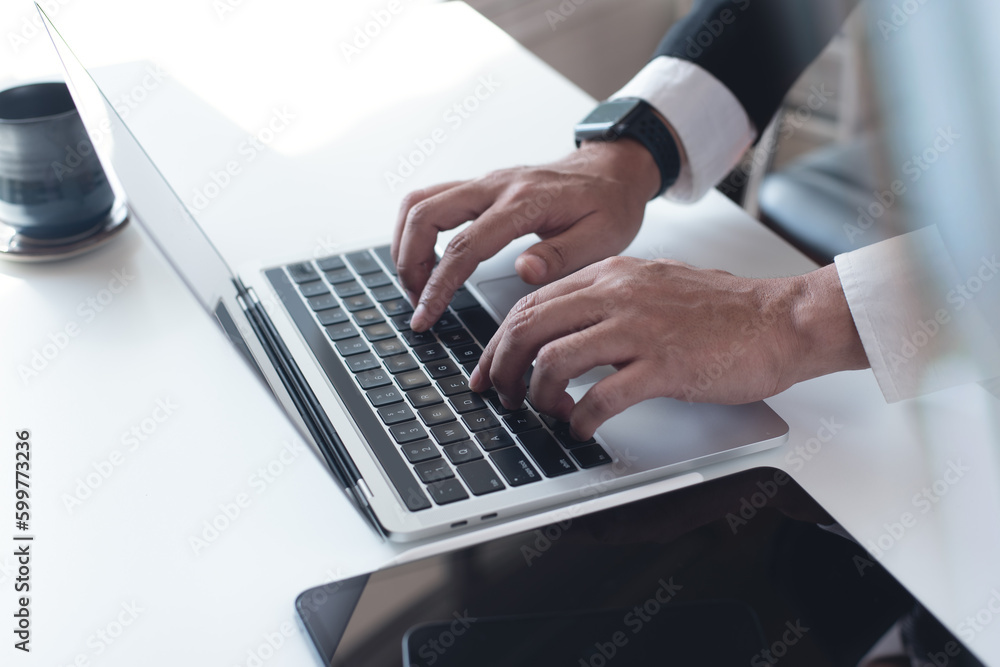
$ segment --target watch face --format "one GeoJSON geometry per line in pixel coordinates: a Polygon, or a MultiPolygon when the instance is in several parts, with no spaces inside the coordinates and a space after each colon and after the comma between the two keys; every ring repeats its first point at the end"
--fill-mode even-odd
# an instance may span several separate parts
{"type": "Polygon", "coordinates": [[[602,103],[589,114],[581,123],[587,125],[614,125],[626,116],[642,102],[640,100],[632,99],[621,99],[602,103]]]}

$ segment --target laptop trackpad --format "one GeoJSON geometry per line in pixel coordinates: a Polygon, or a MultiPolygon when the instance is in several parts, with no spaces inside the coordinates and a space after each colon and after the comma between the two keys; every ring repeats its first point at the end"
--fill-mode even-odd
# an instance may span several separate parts
{"type": "MultiPolygon", "coordinates": [[[[509,312],[520,299],[541,287],[527,284],[517,274],[509,276],[482,281],[475,284],[485,303],[489,307],[497,314],[502,316],[509,312]]],[[[569,383],[570,387],[593,384],[614,372],[614,368],[606,366],[596,368],[573,380],[569,383]]]]}

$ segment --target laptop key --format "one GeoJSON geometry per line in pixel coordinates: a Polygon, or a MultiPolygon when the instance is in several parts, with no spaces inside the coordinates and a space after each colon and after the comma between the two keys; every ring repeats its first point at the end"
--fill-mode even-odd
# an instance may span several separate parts
{"type": "Polygon", "coordinates": [[[475,297],[465,288],[461,288],[454,293],[454,294],[450,304],[451,309],[455,311],[460,311],[480,306],[475,297]]]}
{"type": "Polygon", "coordinates": [[[425,440],[429,446],[434,455],[426,458],[432,458],[438,455],[435,446],[427,439],[427,434],[421,423],[414,421],[410,421],[402,423],[391,425],[389,429],[393,437],[398,444],[406,444],[415,442],[419,440],[425,440]]]}
{"type": "Polygon", "coordinates": [[[574,448],[569,450],[571,455],[582,468],[591,468],[606,464],[611,463],[611,458],[598,443],[574,448]]]}
{"type": "Polygon", "coordinates": [[[346,259],[358,274],[364,274],[376,272],[382,269],[374,257],[367,251],[360,251],[352,253],[346,255],[346,259]]]}
{"type": "Polygon", "coordinates": [[[374,252],[382,262],[387,270],[393,275],[398,275],[395,266],[392,261],[391,252],[391,247],[388,245],[384,245],[373,249],[374,252]]]}
{"type": "Polygon", "coordinates": [[[367,295],[363,294],[355,295],[343,299],[345,309],[352,313],[366,309],[373,308],[374,305],[367,295]]]}
{"type": "Polygon", "coordinates": [[[437,390],[430,386],[412,390],[405,393],[411,405],[416,408],[421,408],[441,403],[442,399],[437,390]]]}
{"type": "Polygon", "coordinates": [[[358,332],[352,324],[348,322],[337,324],[325,327],[329,338],[333,341],[337,341],[358,336],[358,332]]]}
{"type": "Polygon", "coordinates": [[[299,292],[305,297],[309,297],[321,295],[329,293],[329,290],[322,281],[315,281],[313,282],[303,283],[299,285],[299,292]]]}
{"type": "Polygon", "coordinates": [[[362,331],[367,340],[372,342],[395,337],[395,331],[385,322],[375,324],[365,327],[362,331]]]}
{"type": "Polygon", "coordinates": [[[546,477],[553,477],[576,471],[576,467],[565,452],[556,442],[549,433],[544,430],[534,430],[519,435],[518,439],[546,477]]]}
{"type": "Polygon", "coordinates": [[[343,259],[339,256],[331,256],[316,260],[316,263],[322,271],[331,271],[346,268],[343,259]]]}
{"type": "Polygon", "coordinates": [[[432,343],[436,341],[434,334],[428,331],[420,332],[407,331],[400,333],[410,346],[416,348],[425,344],[432,343]]]}
{"type": "Polygon", "coordinates": [[[396,338],[374,341],[373,348],[378,355],[383,358],[401,354],[407,351],[402,342],[396,338]]]}
{"type": "Polygon", "coordinates": [[[339,305],[335,297],[331,294],[326,294],[310,297],[307,300],[311,309],[314,311],[320,311],[336,307],[339,305]]]}
{"type": "Polygon", "coordinates": [[[464,365],[470,363],[474,364],[478,362],[483,352],[479,345],[473,344],[452,348],[452,353],[458,362],[464,365]]]}
{"type": "Polygon", "coordinates": [[[435,482],[427,486],[428,491],[432,499],[439,505],[443,505],[468,498],[468,495],[457,479],[453,478],[446,480],[435,482]]]}
{"type": "Polygon", "coordinates": [[[392,386],[385,386],[387,387],[369,390],[366,395],[374,407],[379,407],[402,401],[402,393],[396,388],[392,386]]]}
{"type": "MultiPolygon", "coordinates": [[[[410,321],[413,314],[404,314],[391,317],[392,324],[399,332],[410,332],[410,321]]],[[[431,335],[430,342],[433,338],[431,335]]]]}
{"type": "Polygon", "coordinates": [[[477,496],[501,490],[506,488],[496,473],[486,460],[482,459],[456,466],[458,471],[472,493],[477,496]]]}
{"type": "Polygon", "coordinates": [[[404,402],[378,408],[379,416],[386,425],[391,425],[414,420],[415,416],[412,410],[404,402]]]}
{"type": "Polygon", "coordinates": [[[299,263],[286,266],[288,272],[294,282],[298,284],[319,280],[319,276],[312,264],[308,262],[299,263]]]}
{"type": "Polygon", "coordinates": [[[436,344],[432,344],[415,347],[413,351],[419,360],[424,363],[429,363],[443,358],[447,358],[447,355],[442,345],[436,344]]]}
{"type": "Polygon", "coordinates": [[[320,324],[327,325],[338,324],[347,321],[350,316],[340,308],[335,308],[321,311],[317,314],[320,324]]]}
{"type": "Polygon", "coordinates": [[[447,406],[440,404],[419,409],[418,413],[422,421],[428,426],[434,426],[454,421],[456,417],[447,406]]]}
{"type": "Polygon", "coordinates": [[[376,301],[380,303],[394,300],[401,299],[402,295],[396,287],[391,285],[392,284],[374,288],[371,291],[372,295],[376,301]]]}
{"type": "Polygon", "coordinates": [[[596,440],[592,437],[586,441],[578,441],[571,435],[569,431],[560,431],[556,433],[556,437],[563,446],[569,449],[586,445],[596,444],[596,440]]]}
{"type": "Polygon", "coordinates": [[[354,274],[346,268],[342,268],[336,270],[328,271],[324,274],[328,282],[334,285],[354,280],[355,278],[354,274]]]}
{"type": "Polygon", "coordinates": [[[519,433],[541,427],[541,423],[535,415],[527,410],[519,410],[503,417],[504,421],[513,433],[519,433]]]}
{"type": "Polygon", "coordinates": [[[468,413],[462,416],[462,420],[471,431],[476,432],[498,427],[499,423],[496,417],[488,410],[482,410],[474,412],[468,413]]]}
{"type": "MultiPolygon", "coordinates": [[[[496,391],[491,390],[484,394],[484,396],[490,405],[497,414],[502,416],[511,414],[515,410],[510,410],[503,405],[496,391]]],[[[521,408],[524,408],[523,402],[521,408]]]]}
{"type": "Polygon", "coordinates": [[[364,294],[364,289],[357,281],[349,281],[334,285],[334,291],[339,297],[344,298],[364,294]]]}
{"type": "Polygon", "coordinates": [[[478,364],[478,361],[472,361],[461,364],[462,368],[465,370],[466,374],[470,376],[478,364]]]}
{"type": "Polygon", "coordinates": [[[414,468],[418,478],[425,483],[430,483],[454,477],[454,474],[447,462],[440,458],[415,465],[414,468]]]}
{"type": "Polygon", "coordinates": [[[458,374],[461,372],[455,363],[449,359],[436,362],[426,365],[427,369],[432,378],[437,379],[458,374]]]}
{"type": "Polygon", "coordinates": [[[364,327],[376,324],[383,323],[384,319],[381,314],[375,308],[370,308],[353,313],[353,316],[358,325],[364,327]]]}
{"type": "Polygon", "coordinates": [[[437,385],[446,396],[450,396],[469,391],[468,383],[466,379],[460,375],[444,378],[437,382],[437,385]]]}
{"type": "Polygon", "coordinates": [[[363,389],[371,389],[392,384],[390,375],[380,368],[375,370],[365,371],[355,376],[357,380],[363,389]]]}
{"type": "Polygon", "coordinates": [[[405,352],[385,358],[384,362],[389,371],[394,374],[397,374],[415,370],[419,368],[417,363],[409,353],[405,352]]]}
{"type": "Polygon", "coordinates": [[[377,272],[364,275],[361,276],[361,281],[366,287],[371,288],[380,287],[393,284],[388,275],[381,271],[377,272]]]}
{"type": "Polygon", "coordinates": [[[450,461],[456,465],[470,461],[482,459],[482,455],[477,446],[469,440],[459,442],[447,445],[442,448],[450,461]]]}
{"type": "Polygon", "coordinates": [[[486,310],[480,307],[477,307],[462,311],[458,315],[459,318],[481,345],[485,346],[497,331],[499,327],[486,310]]]}
{"type": "Polygon", "coordinates": [[[395,376],[396,381],[400,388],[406,391],[417,388],[429,386],[430,382],[425,373],[418,369],[397,374],[395,376]]]}
{"type": "Polygon", "coordinates": [[[440,339],[443,344],[450,348],[475,342],[472,337],[464,328],[450,331],[440,334],[440,339]]]}
{"type": "Polygon", "coordinates": [[[349,368],[355,373],[359,373],[367,370],[371,370],[380,367],[378,359],[369,352],[348,357],[345,360],[349,368]]]}
{"type": "Polygon", "coordinates": [[[471,392],[461,394],[450,397],[449,401],[456,411],[462,414],[479,410],[486,406],[479,394],[471,392]]]}
{"type": "Polygon", "coordinates": [[[492,451],[509,447],[515,445],[513,438],[503,428],[496,428],[477,433],[475,437],[485,451],[492,451]]]}
{"type": "Polygon", "coordinates": [[[393,317],[399,315],[405,315],[413,312],[413,307],[404,299],[402,298],[383,302],[381,305],[387,316],[393,317]]]}
{"type": "Polygon", "coordinates": [[[436,446],[430,440],[426,439],[415,442],[405,443],[401,448],[402,453],[410,463],[417,463],[428,460],[439,458],[440,454],[436,446]]]}
{"type": "Polygon", "coordinates": [[[358,337],[348,339],[335,342],[335,346],[340,354],[345,357],[368,352],[369,348],[366,342],[358,337]]]}
{"type": "Polygon", "coordinates": [[[514,446],[490,453],[490,458],[510,485],[516,486],[539,481],[541,477],[523,452],[514,446]]]}
{"type": "Polygon", "coordinates": [[[431,428],[431,432],[438,444],[443,445],[449,444],[470,438],[464,428],[456,422],[454,423],[439,425],[431,428]]]}
{"type": "Polygon", "coordinates": [[[460,328],[461,324],[455,314],[446,310],[445,312],[431,328],[437,334],[460,328]]]}

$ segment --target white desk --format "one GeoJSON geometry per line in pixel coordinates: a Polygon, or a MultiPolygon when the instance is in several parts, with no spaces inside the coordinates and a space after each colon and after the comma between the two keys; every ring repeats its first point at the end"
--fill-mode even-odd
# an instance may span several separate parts
{"type": "MultiPolygon", "coordinates": [[[[315,453],[295,447],[301,442],[159,255],[134,227],[112,245],[70,262],[46,266],[0,265],[0,438],[11,463],[14,430],[31,429],[33,448],[33,650],[29,657],[3,645],[4,664],[245,665],[268,637],[280,647],[263,665],[300,665],[314,662],[313,648],[297,627],[292,601],[305,588],[390,562],[544,523],[545,516],[410,550],[379,542],[355,513],[315,453]],[[117,451],[111,474],[71,511],[64,501],[117,451]],[[51,357],[36,376],[20,377],[36,350],[51,357]],[[44,348],[72,321],[79,330],[62,349],[44,348]],[[115,269],[132,276],[120,293],[105,292],[115,269]],[[90,316],[86,299],[106,302],[90,316]],[[215,535],[205,531],[205,521],[225,527],[215,535]],[[144,438],[136,444],[126,433],[135,427],[144,438]]],[[[102,70],[100,76],[130,108],[128,121],[184,200],[190,202],[230,160],[242,169],[206,206],[193,206],[232,266],[242,266],[264,242],[292,259],[383,236],[391,229],[398,200],[412,187],[559,156],[570,148],[569,127],[593,102],[462,5],[436,8],[431,16],[409,6],[349,64],[338,46],[378,3],[346,9],[252,0],[219,17],[212,4],[193,0],[153,12],[140,3],[76,0],[53,17],[86,63],[156,61],[171,77],[150,77],[145,62],[102,70]],[[437,126],[448,127],[446,141],[394,192],[383,175],[437,126]],[[247,136],[263,129],[283,105],[296,117],[252,162],[240,150],[247,136]],[[444,122],[444,110],[474,93],[482,75],[501,84],[456,128],[444,122]]],[[[764,464],[786,469],[859,540],[886,544],[881,562],[960,637],[963,620],[985,608],[1000,580],[1000,495],[996,403],[974,386],[887,407],[868,371],[824,377],[798,386],[769,401],[792,427],[787,447],[701,470],[706,479],[764,464]],[[971,468],[924,514],[913,503],[914,495],[943,476],[956,459],[971,468]],[[884,525],[899,522],[906,511],[916,520],[889,544],[884,525]],[[828,442],[819,442],[825,418],[842,425],[828,442]],[[808,461],[794,451],[811,445],[808,461]]],[[[649,208],[647,225],[665,226],[663,255],[755,276],[808,271],[809,262],[715,193],[692,210],[657,202],[649,208]]],[[[14,60],[20,79],[56,70],[43,36],[31,39],[14,60]]],[[[976,631],[969,644],[990,662],[1000,662],[1000,621],[976,631]]],[[[0,551],[0,614],[13,613],[11,548],[0,551]]],[[[11,516],[12,479],[0,475],[0,516],[11,516]]],[[[0,13],[10,26],[31,15],[26,5],[0,13]]]]}

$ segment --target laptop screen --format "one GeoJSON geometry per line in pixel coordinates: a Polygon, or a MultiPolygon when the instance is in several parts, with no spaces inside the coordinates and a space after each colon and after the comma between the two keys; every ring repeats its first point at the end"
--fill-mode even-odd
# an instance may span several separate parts
{"type": "Polygon", "coordinates": [[[68,85],[85,126],[111,183],[118,193],[126,193],[129,207],[143,228],[208,312],[214,315],[220,298],[235,295],[232,271],[135,137],[122,120],[90,74],[77,58],[42,9],[38,8],[65,70],[68,85]]]}

